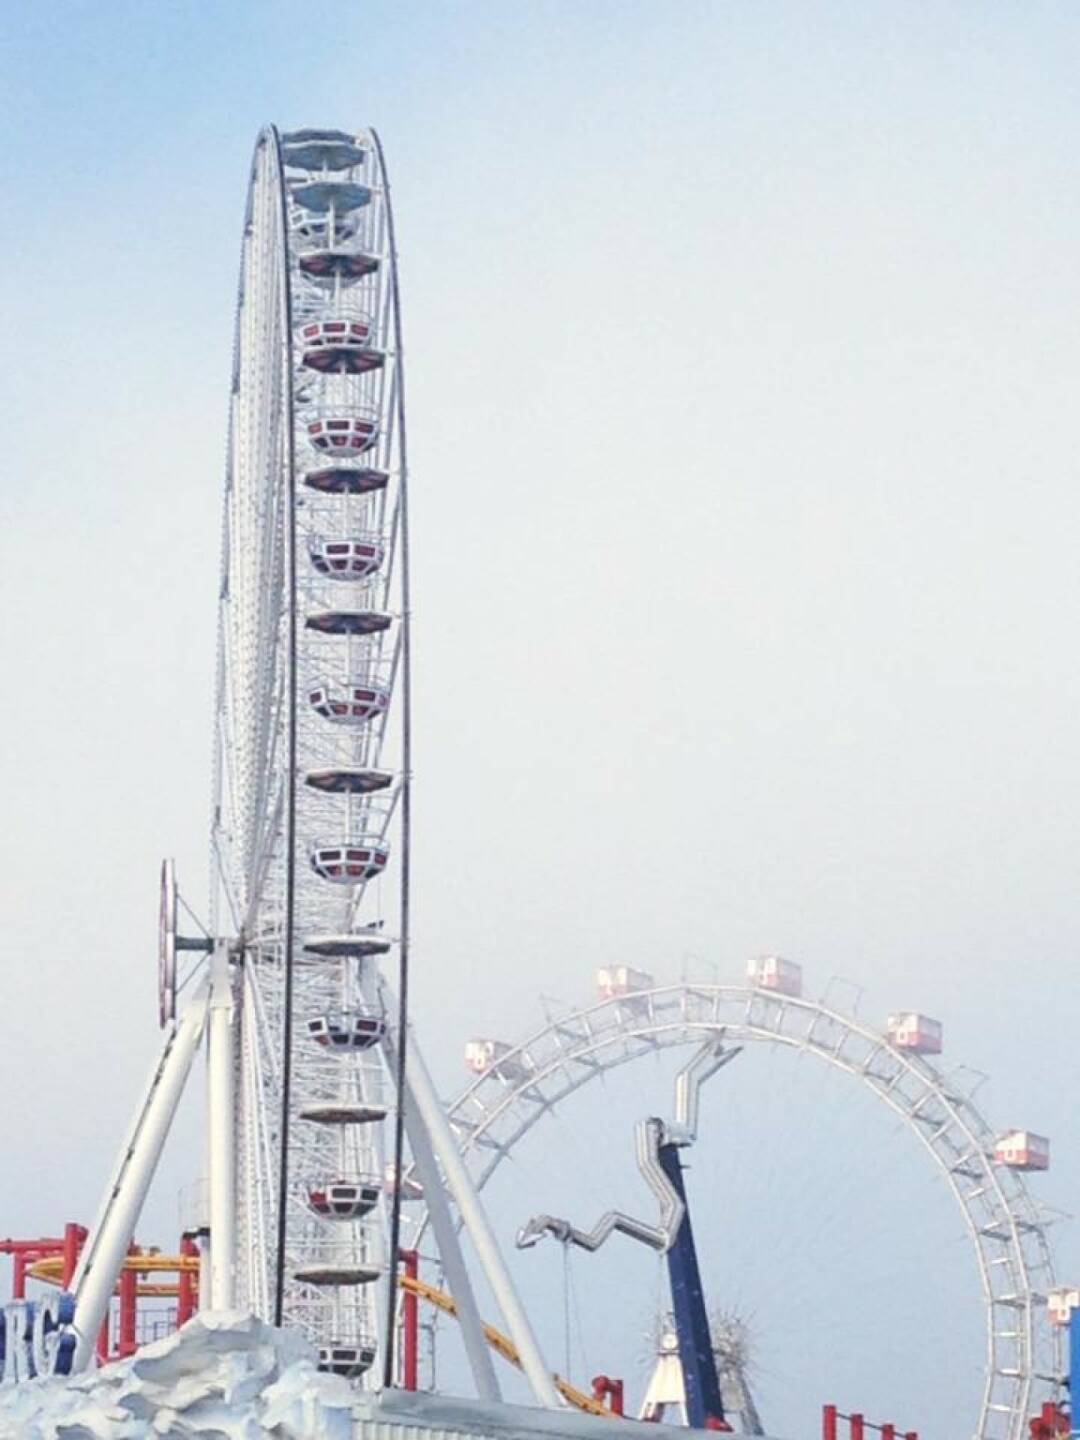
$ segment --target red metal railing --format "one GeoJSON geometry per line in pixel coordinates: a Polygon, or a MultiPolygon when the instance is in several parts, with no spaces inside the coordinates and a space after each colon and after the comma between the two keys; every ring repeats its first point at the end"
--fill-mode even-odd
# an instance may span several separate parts
{"type": "Polygon", "coordinates": [[[862,1413],[858,1412],[847,1414],[840,1412],[836,1406],[826,1404],[822,1410],[822,1440],[839,1440],[839,1422],[844,1421],[848,1424],[849,1440],[865,1440],[866,1430],[876,1431],[885,1440],[897,1440],[898,1435],[903,1440],[918,1440],[918,1431],[899,1431],[893,1422],[883,1422],[879,1424],[867,1421],[862,1413]]]}
{"type": "MultiPolygon", "coordinates": [[[[160,1307],[153,1312],[152,1328],[140,1289],[140,1276],[138,1270],[125,1268],[121,1273],[114,1294],[116,1305],[111,1305],[97,1337],[96,1353],[100,1363],[132,1355],[146,1339],[172,1331],[191,1317],[198,1305],[197,1276],[189,1269],[180,1269],[176,1284],[177,1302],[176,1307],[160,1307]]],[[[38,1261],[59,1261],[59,1269],[52,1274],[52,1283],[59,1283],[64,1290],[70,1289],[88,1233],[86,1227],[70,1222],[65,1225],[62,1237],[41,1237],[29,1239],[0,1238],[0,1255],[12,1256],[12,1299],[25,1299],[27,1279],[33,1278],[31,1268],[38,1261]]],[[[186,1236],[181,1240],[180,1254],[190,1259],[199,1255],[198,1246],[193,1238],[186,1236]]],[[[145,1252],[133,1243],[128,1254],[137,1257],[145,1252]]]]}

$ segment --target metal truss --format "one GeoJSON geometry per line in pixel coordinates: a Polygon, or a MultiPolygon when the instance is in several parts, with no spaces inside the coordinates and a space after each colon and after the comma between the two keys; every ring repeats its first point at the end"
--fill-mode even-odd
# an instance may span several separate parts
{"type": "MultiPolygon", "coordinates": [[[[885,1035],[822,1003],[742,986],[684,983],[623,995],[558,1017],[506,1052],[449,1106],[449,1120],[476,1186],[481,1189],[499,1165],[542,1117],[601,1073],[666,1048],[699,1044],[713,1036],[735,1045],[758,1041],[814,1055],[861,1083],[902,1119],[938,1168],[963,1215],[977,1263],[986,1312],[986,1380],[974,1435],[980,1440],[1022,1440],[1033,1403],[1056,1394],[1062,1382],[1061,1339],[1046,1315],[1046,1295],[1055,1283],[1044,1218],[1020,1174],[993,1162],[995,1132],[974,1104],[974,1086],[936,1068],[922,1056],[894,1048],[885,1035]]],[[[427,1223],[422,1211],[416,1214],[416,1244],[427,1223]]]]}

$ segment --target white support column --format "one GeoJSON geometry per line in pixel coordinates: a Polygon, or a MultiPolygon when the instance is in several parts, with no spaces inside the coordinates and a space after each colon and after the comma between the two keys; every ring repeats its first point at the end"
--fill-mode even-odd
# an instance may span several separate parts
{"type": "MultiPolygon", "coordinates": [[[[407,1066],[404,1105],[404,1123],[446,1280],[446,1285],[457,1306],[457,1316],[478,1398],[498,1402],[502,1398],[491,1352],[484,1335],[482,1321],[453,1218],[450,1212],[429,1134],[419,1112],[407,1066]]],[[[382,1043],[390,1076],[397,1074],[397,1036],[388,1032],[382,1043]]]]}
{"type": "Polygon", "coordinates": [[[76,1344],[72,1362],[73,1372],[84,1368],[89,1359],[119,1275],[204,1028],[208,1004],[208,985],[203,982],[177,1027],[170,1032],[139,1107],[105,1195],[95,1231],[88,1239],[72,1284],[75,1303],[73,1322],[76,1344]]]}
{"type": "Polygon", "coordinates": [[[200,1299],[199,1310],[211,1308],[209,1303],[203,1303],[202,1297],[210,1297],[212,1290],[211,1263],[211,1252],[209,1234],[208,1231],[200,1233],[197,1240],[199,1251],[198,1292],[200,1299]]]}
{"type": "Polygon", "coordinates": [[[447,1184],[519,1355],[523,1369],[538,1404],[550,1408],[560,1408],[562,1403],[530,1322],[521,1303],[478,1194],[461,1156],[441,1102],[438,1097],[417,1045],[409,1036],[407,1057],[407,1076],[417,1109],[429,1136],[447,1184]]]}
{"type": "Polygon", "coordinates": [[[236,1239],[235,1072],[234,1015],[227,942],[218,939],[210,963],[210,993],[208,1019],[207,1125],[210,1240],[210,1291],[208,1307],[215,1310],[232,1309],[235,1302],[236,1239]]]}

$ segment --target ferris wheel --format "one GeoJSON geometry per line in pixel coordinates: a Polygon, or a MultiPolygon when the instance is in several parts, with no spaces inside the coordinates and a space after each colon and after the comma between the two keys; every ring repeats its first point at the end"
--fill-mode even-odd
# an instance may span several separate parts
{"type": "Polygon", "coordinates": [[[400,878],[408,862],[407,761],[408,713],[406,463],[397,282],[388,186],[378,137],[330,130],[265,131],[256,146],[246,208],[235,331],[220,576],[212,847],[212,933],[230,935],[239,1026],[235,1080],[236,1299],[259,1315],[296,1325],[319,1344],[328,1367],[358,1375],[375,1361],[380,1287],[389,1265],[383,1124],[389,1105],[380,1049],[388,1025],[363,963],[388,952],[405,931],[400,878]]]}
{"type": "Polygon", "coordinates": [[[257,139],[248,189],[235,326],[218,605],[209,924],[198,936],[178,933],[180,895],[171,861],[163,865],[159,939],[159,1013],[164,1039],[71,1279],[72,1369],[88,1367],[195,1055],[204,1044],[207,1056],[205,1178],[183,1232],[199,1251],[199,1308],[236,1309],[304,1334],[316,1347],[319,1367],[374,1389],[395,1384],[405,1140],[453,1293],[476,1392],[493,1401],[502,1395],[457,1228],[465,1227],[536,1403],[555,1408],[560,1397],[408,1024],[410,769],[410,695],[407,470],[400,312],[393,219],[383,149],[376,133],[305,129],[282,135],[270,126],[257,139]],[[397,994],[379,963],[396,952],[397,994]]]}
{"type": "MultiPolygon", "coordinates": [[[[981,1440],[1023,1440],[1033,1403],[1058,1395],[1063,1374],[1062,1332],[1048,1314],[1047,1299],[1055,1283],[1045,1213],[1031,1195],[1025,1176],[1049,1166],[1048,1141],[1027,1131],[995,1131],[976,1105],[973,1092],[939,1066],[943,1031],[936,1021],[914,1013],[891,1016],[887,1028],[876,1029],[832,1004],[803,997],[801,967],[775,956],[752,961],[745,984],[697,983],[659,984],[649,975],[622,965],[599,970],[597,1002],[556,1015],[519,1044],[484,1037],[467,1042],[465,1061],[476,1076],[449,1108],[450,1120],[476,1187],[482,1189],[540,1121],[586,1085],[627,1064],[655,1058],[658,1051],[699,1045],[710,1037],[738,1047],[750,1043],[814,1057],[858,1084],[895,1114],[946,1182],[971,1243],[985,1313],[985,1376],[972,1433],[981,1440]]],[[[423,1237],[427,1217],[416,1212],[413,1245],[423,1237]]]]}

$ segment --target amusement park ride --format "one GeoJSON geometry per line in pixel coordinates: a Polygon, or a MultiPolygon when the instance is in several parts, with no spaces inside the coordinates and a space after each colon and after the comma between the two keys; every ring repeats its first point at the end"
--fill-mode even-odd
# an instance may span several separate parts
{"type": "MultiPolygon", "coordinates": [[[[548,1237],[592,1251],[618,1231],[666,1256],[671,1305],[641,1417],[656,1420],[673,1407],[690,1426],[762,1432],[747,1379],[708,1321],[680,1153],[696,1141],[700,1086],[753,1042],[813,1055],[859,1082],[899,1116],[937,1166],[962,1213],[976,1258],[986,1313],[986,1377],[974,1433],[982,1440],[1021,1440],[1038,1405],[1041,1440],[1061,1431],[1062,1338],[1080,1294],[1055,1290],[1044,1221],[1023,1176],[1049,1166],[1048,1141],[1021,1129],[998,1133],[938,1067],[943,1027],[921,1013],[894,1014],[880,1031],[803,996],[800,966],[772,955],[752,961],[744,984],[663,984],[625,965],[600,970],[595,1002],[559,1017],[518,1045],[483,1036],[465,1046],[472,1082],[449,1108],[441,1102],[408,1025],[411,781],[408,472],[401,311],[389,181],[378,134],[267,129],[256,143],[244,222],[232,373],[218,606],[211,897],[207,929],[183,935],[173,865],[162,866],[158,996],[164,1041],[91,1227],[0,1244],[12,1258],[13,1290],[0,1331],[6,1381],[77,1372],[124,1357],[202,1311],[244,1311],[309,1338],[322,1368],[373,1392],[418,1388],[418,1301],[455,1315],[479,1402],[502,1404],[495,1353],[522,1368],[537,1406],[560,1411],[562,1432],[573,1433],[565,1404],[608,1417],[623,1415],[623,1382],[600,1375],[587,1395],[551,1373],[479,1195],[491,1176],[543,1114],[600,1074],[671,1046],[692,1052],[677,1078],[673,1119],[642,1118],[636,1136],[637,1163],[660,1209],[655,1220],[609,1211],[590,1232],[546,1214],[524,1224],[518,1246],[548,1237]],[[202,1049],[207,1055],[207,1176],[174,1256],[140,1248],[134,1238],[144,1201],[192,1065],[202,1049]],[[485,1324],[461,1240],[465,1231],[506,1331],[485,1324]],[[438,1286],[419,1278],[416,1260],[429,1227],[437,1252],[438,1286]],[[395,961],[396,990],[379,966],[395,961]]],[[[835,1440],[839,1412],[826,1406],[824,1436],[835,1440]]],[[[845,1416],[857,1440],[868,1422],[845,1416]]]]}

